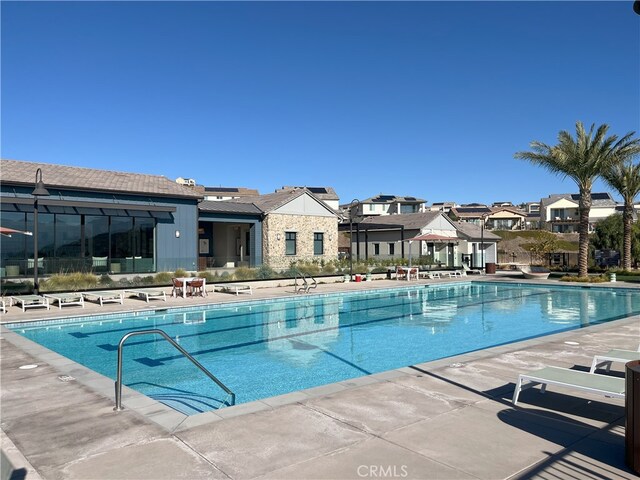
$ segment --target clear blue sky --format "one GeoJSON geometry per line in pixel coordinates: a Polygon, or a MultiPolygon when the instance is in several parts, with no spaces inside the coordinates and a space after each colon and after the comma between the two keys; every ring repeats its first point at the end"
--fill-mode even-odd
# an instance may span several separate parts
{"type": "Polygon", "coordinates": [[[633,13],[632,2],[288,2],[191,2],[2,2],[2,158],[7,158],[191,178],[207,186],[246,186],[268,193],[283,185],[334,186],[343,203],[381,193],[419,196],[430,201],[484,202],[503,201],[534,201],[551,193],[576,192],[575,185],[513,158],[515,151],[527,150],[532,139],[554,144],[559,130],[574,130],[575,122],[609,124],[617,135],[640,130],[640,16],[633,13]]]}

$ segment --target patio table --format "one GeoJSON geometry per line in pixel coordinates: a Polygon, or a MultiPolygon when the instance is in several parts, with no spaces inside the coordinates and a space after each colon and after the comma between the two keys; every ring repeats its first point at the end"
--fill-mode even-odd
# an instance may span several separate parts
{"type": "MultiPolygon", "coordinates": [[[[203,280],[203,296],[206,296],[206,278],[196,277],[177,277],[176,280],[182,283],[182,297],[186,299],[187,293],[187,288],[190,282],[197,280],[203,280]]],[[[175,289],[174,291],[174,298],[175,296],[175,289]]]]}

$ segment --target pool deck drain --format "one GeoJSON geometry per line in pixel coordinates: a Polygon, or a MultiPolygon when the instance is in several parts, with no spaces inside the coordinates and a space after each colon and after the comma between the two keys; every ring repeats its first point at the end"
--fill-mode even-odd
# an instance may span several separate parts
{"type": "MultiPolygon", "coordinates": [[[[129,399],[133,406],[122,412],[113,412],[113,383],[41,347],[31,350],[30,341],[4,330],[0,341],[2,360],[2,429],[14,447],[43,479],[134,478],[218,478],[329,479],[390,477],[435,479],[565,477],[636,478],[624,465],[624,402],[552,388],[544,396],[533,390],[524,391],[516,409],[509,402],[518,373],[548,365],[588,369],[594,354],[617,348],[637,349],[640,338],[640,316],[449,358],[273,398],[182,419],[179,423],[146,397],[129,399]],[[24,364],[39,364],[35,370],[18,370],[24,364]],[[59,375],[73,376],[76,381],[62,382],[59,375]]],[[[284,288],[253,295],[253,299],[282,295],[284,288]]],[[[372,284],[387,287],[406,283],[380,281],[372,284]]],[[[15,321],[20,315],[8,314],[2,321],[15,321]]],[[[341,291],[364,287],[347,283],[341,291]]],[[[69,315],[76,315],[79,310],[68,308],[69,315]]],[[[26,478],[36,478],[30,469],[26,478]]],[[[620,364],[614,374],[621,375],[620,364]]]]}

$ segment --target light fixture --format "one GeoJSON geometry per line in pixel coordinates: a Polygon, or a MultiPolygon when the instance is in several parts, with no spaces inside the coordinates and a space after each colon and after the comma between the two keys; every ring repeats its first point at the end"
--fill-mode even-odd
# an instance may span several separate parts
{"type": "Polygon", "coordinates": [[[280,241],[281,237],[280,233],[277,233],[276,237],[277,241],[280,241]]]}
{"type": "Polygon", "coordinates": [[[179,238],[181,234],[179,230],[175,230],[175,237],[178,238],[179,238]]]}

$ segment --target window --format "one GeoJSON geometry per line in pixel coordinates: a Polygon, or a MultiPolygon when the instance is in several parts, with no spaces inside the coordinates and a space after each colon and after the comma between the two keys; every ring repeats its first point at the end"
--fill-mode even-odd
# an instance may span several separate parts
{"type": "Polygon", "coordinates": [[[296,232],[285,232],[285,254],[288,255],[296,255],[296,232]]]}
{"type": "Polygon", "coordinates": [[[323,243],[324,234],[322,233],[314,233],[314,255],[323,255],[324,252],[323,243]]]}
{"type": "Polygon", "coordinates": [[[380,253],[380,245],[379,243],[375,243],[373,244],[374,250],[374,255],[379,255],[380,253]]]}
{"type": "Polygon", "coordinates": [[[389,248],[389,255],[394,255],[395,253],[395,245],[394,243],[390,243],[388,244],[389,248]]]}

